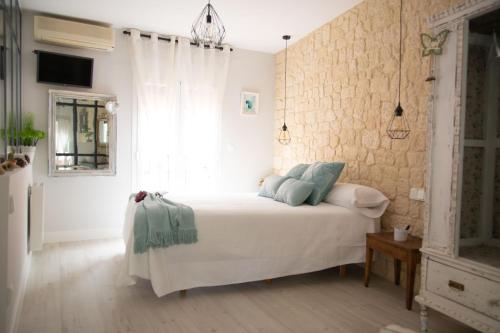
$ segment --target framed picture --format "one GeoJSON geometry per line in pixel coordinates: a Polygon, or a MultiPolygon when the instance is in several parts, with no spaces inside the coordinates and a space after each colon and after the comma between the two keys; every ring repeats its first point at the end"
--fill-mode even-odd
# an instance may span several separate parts
{"type": "Polygon", "coordinates": [[[241,115],[257,115],[259,106],[259,95],[258,93],[250,92],[242,92],[241,95],[241,115]]]}

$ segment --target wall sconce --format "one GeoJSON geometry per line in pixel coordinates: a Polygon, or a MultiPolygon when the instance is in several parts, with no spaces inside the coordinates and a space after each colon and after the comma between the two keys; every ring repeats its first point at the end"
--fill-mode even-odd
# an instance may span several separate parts
{"type": "Polygon", "coordinates": [[[115,114],[118,110],[120,106],[118,102],[116,101],[108,101],[105,105],[105,109],[111,114],[115,114]]]}

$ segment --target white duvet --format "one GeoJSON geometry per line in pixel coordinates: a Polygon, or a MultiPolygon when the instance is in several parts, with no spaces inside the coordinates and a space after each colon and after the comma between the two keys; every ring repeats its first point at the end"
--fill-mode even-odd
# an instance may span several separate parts
{"type": "Polygon", "coordinates": [[[152,249],[142,254],[133,254],[133,218],[137,204],[132,199],[127,209],[124,233],[126,248],[125,260],[122,275],[128,284],[134,283],[134,278],[138,277],[151,280],[152,286],[156,295],[161,296],[175,291],[197,287],[221,285],[254,281],[320,270],[339,265],[363,262],[365,254],[365,234],[378,231],[380,227],[378,219],[373,219],[343,207],[322,203],[317,206],[305,205],[294,207],[252,193],[227,195],[207,198],[188,196],[167,196],[171,200],[183,203],[193,207],[199,241],[194,244],[176,245],[168,248],[152,249]]]}

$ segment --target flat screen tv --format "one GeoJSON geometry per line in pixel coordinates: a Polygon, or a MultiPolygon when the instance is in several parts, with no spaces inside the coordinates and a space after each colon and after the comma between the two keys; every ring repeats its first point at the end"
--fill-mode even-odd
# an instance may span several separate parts
{"type": "Polygon", "coordinates": [[[83,87],[92,88],[93,63],[93,58],[89,58],[36,50],[37,58],[37,82],[44,83],[83,87]]]}

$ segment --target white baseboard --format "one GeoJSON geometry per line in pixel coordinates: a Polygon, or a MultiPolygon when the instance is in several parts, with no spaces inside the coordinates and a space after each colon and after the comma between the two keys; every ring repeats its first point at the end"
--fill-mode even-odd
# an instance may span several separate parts
{"type": "Polygon", "coordinates": [[[10,326],[7,331],[8,332],[14,333],[18,331],[19,323],[21,317],[24,299],[26,291],[30,273],[31,267],[31,254],[32,253],[28,254],[24,263],[19,289],[16,296],[14,294],[13,316],[12,321],[10,326]]]}
{"type": "Polygon", "coordinates": [[[77,241],[93,240],[115,238],[122,238],[122,229],[110,229],[94,229],[72,230],[64,231],[44,232],[44,243],[74,242],[77,241]]]}

